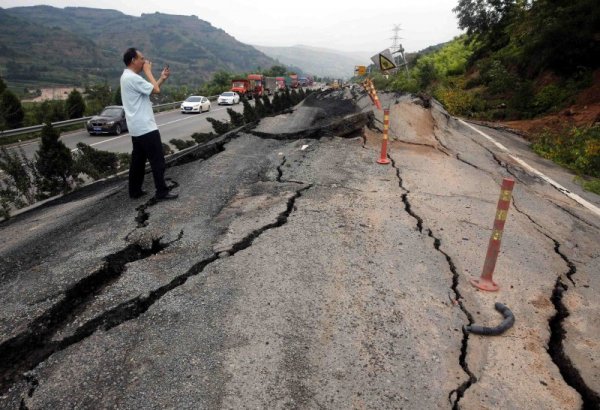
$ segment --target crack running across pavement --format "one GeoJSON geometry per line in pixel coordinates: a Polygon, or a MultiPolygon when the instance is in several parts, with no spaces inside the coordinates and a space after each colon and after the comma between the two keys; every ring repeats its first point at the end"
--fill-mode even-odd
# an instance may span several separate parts
{"type": "MultiPolygon", "coordinates": [[[[448,397],[450,402],[455,410],[459,408],[459,400],[463,397],[466,390],[473,384],[477,382],[477,378],[469,368],[466,358],[468,349],[469,333],[465,331],[463,325],[463,335],[461,345],[461,353],[459,357],[459,364],[468,377],[466,381],[450,392],[448,397]]],[[[459,276],[455,265],[452,259],[446,252],[441,249],[441,240],[434,235],[431,229],[427,228],[427,235],[433,239],[434,249],[442,254],[447,262],[452,275],[452,284],[451,288],[454,293],[454,299],[466,317],[470,326],[475,322],[471,314],[462,302],[462,296],[458,290],[459,276]]],[[[408,198],[409,190],[404,187],[400,171],[392,157],[388,155],[391,162],[392,167],[396,170],[396,174],[399,181],[399,188],[403,191],[402,198],[406,212],[414,218],[417,222],[417,228],[420,233],[423,233],[423,219],[417,214],[413,210],[408,198]]]]}
{"type": "Polygon", "coordinates": [[[105,257],[105,264],[95,272],[85,277],[66,290],[61,301],[57,303],[43,314],[30,323],[26,330],[12,338],[0,344],[0,393],[4,393],[25,371],[33,369],[40,363],[57,351],[61,350],[57,342],[52,341],[52,336],[77,317],[97,295],[117,280],[126,270],[127,264],[153,256],[165,249],[171,244],[162,244],[159,239],[154,240],[150,249],[144,248],[137,244],[131,244],[119,251],[105,257]]]}
{"type": "Polygon", "coordinates": [[[567,266],[569,271],[558,275],[550,299],[555,309],[556,313],[549,319],[550,337],[548,343],[547,352],[559,370],[565,382],[579,393],[583,401],[583,410],[600,408],[600,396],[586,384],[577,368],[574,365],[572,361],[565,351],[563,342],[566,335],[566,331],[564,327],[564,321],[571,314],[563,302],[564,294],[568,291],[569,287],[563,280],[563,275],[571,282],[572,286],[577,286],[573,277],[577,272],[576,266],[560,249],[561,245],[560,242],[545,232],[544,228],[528,214],[520,209],[515,202],[513,196],[513,206],[517,212],[528,218],[536,227],[539,232],[553,242],[555,253],[560,256],[567,266]]]}
{"type": "MultiPolygon", "coordinates": [[[[11,363],[10,368],[2,372],[3,377],[0,392],[7,390],[25,370],[31,370],[52,355],[84,340],[100,329],[107,331],[126,322],[137,318],[144,313],[154,304],[170,291],[183,285],[188,279],[201,273],[221,255],[233,256],[234,254],[251,246],[254,240],[267,230],[278,228],[285,224],[295,208],[295,202],[305,191],[311,188],[313,184],[309,184],[296,191],[295,195],[288,200],[286,210],[281,213],[274,222],[255,230],[238,242],[232,245],[230,249],[218,254],[214,253],[210,256],[195,264],[185,273],[176,277],[167,284],[150,292],[147,296],[141,296],[124,302],[80,326],[73,334],[57,342],[50,342],[50,337],[56,330],[44,335],[43,343],[33,351],[22,351],[27,359],[26,363],[16,364],[3,352],[12,353],[12,345],[3,344],[0,348],[0,363],[11,363]]],[[[66,321],[58,311],[51,315],[55,320],[59,320],[61,324],[66,321]]],[[[134,246],[130,244],[126,249],[134,246]]],[[[69,319],[74,315],[70,314],[69,319]]]]}

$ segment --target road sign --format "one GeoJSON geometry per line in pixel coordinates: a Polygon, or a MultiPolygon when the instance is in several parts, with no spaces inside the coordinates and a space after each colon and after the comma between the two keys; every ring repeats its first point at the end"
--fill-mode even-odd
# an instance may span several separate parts
{"type": "Polygon", "coordinates": [[[397,67],[394,61],[394,59],[389,49],[385,49],[371,58],[375,65],[379,67],[381,71],[387,71],[393,69],[397,67]]]}
{"type": "Polygon", "coordinates": [[[366,66],[355,66],[355,75],[358,76],[362,76],[366,74],[366,66]]]}

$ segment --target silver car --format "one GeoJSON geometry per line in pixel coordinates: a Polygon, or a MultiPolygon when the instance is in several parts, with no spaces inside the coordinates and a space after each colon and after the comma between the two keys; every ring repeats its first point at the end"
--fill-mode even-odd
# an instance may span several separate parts
{"type": "Polygon", "coordinates": [[[218,105],[228,105],[239,104],[240,100],[240,96],[235,92],[223,92],[218,98],[218,105]]]}

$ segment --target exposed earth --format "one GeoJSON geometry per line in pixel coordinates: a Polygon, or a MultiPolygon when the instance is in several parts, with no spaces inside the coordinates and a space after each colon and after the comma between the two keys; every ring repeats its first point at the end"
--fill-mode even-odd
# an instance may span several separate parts
{"type": "Polygon", "coordinates": [[[576,103],[560,111],[559,113],[547,115],[531,120],[508,121],[500,123],[510,128],[520,131],[523,136],[528,137],[545,129],[549,129],[558,132],[570,127],[577,126],[577,127],[590,126],[600,122],[600,70],[594,72],[593,85],[581,92],[577,98],[576,103]]]}

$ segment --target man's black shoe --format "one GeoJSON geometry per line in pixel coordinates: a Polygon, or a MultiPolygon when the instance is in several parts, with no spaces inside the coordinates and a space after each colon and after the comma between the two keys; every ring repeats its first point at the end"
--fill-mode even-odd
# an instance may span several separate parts
{"type": "Polygon", "coordinates": [[[160,197],[156,197],[156,199],[157,201],[170,200],[178,198],[178,194],[168,193],[165,195],[160,197]]]}
{"type": "Polygon", "coordinates": [[[145,191],[141,191],[139,192],[134,194],[130,194],[130,198],[133,199],[137,199],[147,194],[147,192],[145,191]]]}

